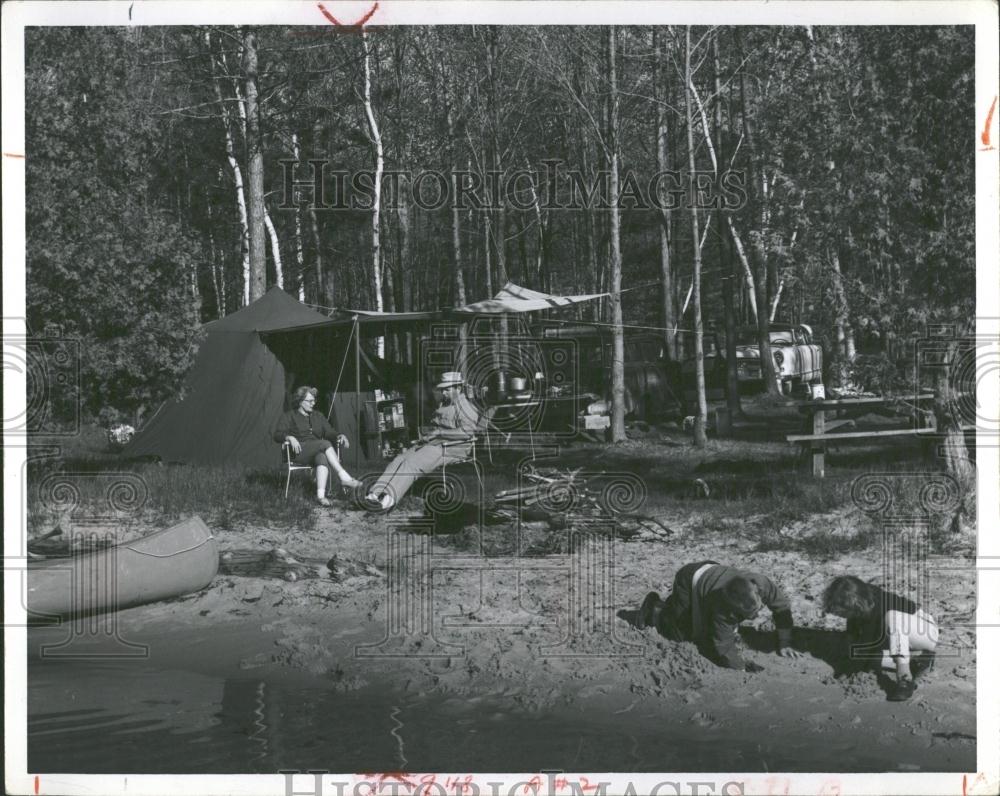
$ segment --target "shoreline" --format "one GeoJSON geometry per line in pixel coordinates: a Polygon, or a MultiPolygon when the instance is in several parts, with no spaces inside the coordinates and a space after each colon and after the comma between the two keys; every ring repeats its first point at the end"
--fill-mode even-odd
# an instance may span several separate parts
{"type": "MultiPolygon", "coordinates": [[[[353,706],[357,696],[392,708],[405,720],[415,770],[435,770],[419,762],[445,763],[436,752],[418,752],[419,736],[433,737],[460,762],[457,743],[471,726],[483,737],[499,732],[496,747],[471,751],[471,764],[499,753],[502,759],[531,759],[549,749],[558,768],[574,767],[559,726],[631,770],[671,770],[654,765],[658,737],[671,764],[672,748],[708,765],[703,770],[812,770],[836,750],[845,771],[972,770],[975,766],[975,657],[943,657],[909,703],[887,703],[872,674],[835,681],[823,649],[837,637],[838,623],[817,608],[823,584],[842,571],[878,574],[879,563],[858,552],[824,564],[795,553],[751,552],[744,540],[687,533],[677,518],[661,518],[678,532],[670,543],[615,542],[609,581],[595,584],[581,577],[594,562],[592,545],[558,556],[477,558],[459,554],[428,536],[390,535],[404,517],[359,515],[337,508],[320,516],[315,529],[279,534],[264,528],[216,532],[221,551],[276,546],[300,558],[325,557],[333,539],[338,555],[347,560],[364,558],[382,568],[394,550],[412,572],[431,559],[435,567],[405,582],[429,600],[423,620],[384,577],[367,574],[336,583],[319,578],[295,582],[220,574],[209,588],[191,596],[121,612],[116,619],[123,638],[150,639],[149,668],[179,667],[222,681],[255,681],[304,701],[305,716],[315,710],[303,693],[353,706]],[[811,650],[803,660],[787,660],[773,655],[769,615],[742,632],[748,658],[766,666],[758,675],[719,669],[699,654],[692,643],[675,644],[629,624],[630,612],[649,588],[665,592],[678,565],[702,557],[738,563],[773,576],[792,596],[796,644],[811,650]],[[613,739],[634,738],[624,747],[613,739]],[[455,726],[442,736],[441,724],[455,726]]],[[[974,599],[974,586],[954,578],[940,598],[958,613],[974,599]]],[[[56,707],[35,696],[33,711],[44,714],[56,707]]],[[[943,644],[956,644],[960,630],[946,630],[943,644]]],[[[378,770],[397,770],[400,761],[390,756],[378,770]]],[[[31,630],[32,651],[41,636],[58,630],[31,630]]],[[[125,688],[142,689],[142,675],[125,688]]],[[[319,734],[330,731],[316,716],[319,734]]],[[[446,770],[473,768],[456,763],[446,770]]]]}

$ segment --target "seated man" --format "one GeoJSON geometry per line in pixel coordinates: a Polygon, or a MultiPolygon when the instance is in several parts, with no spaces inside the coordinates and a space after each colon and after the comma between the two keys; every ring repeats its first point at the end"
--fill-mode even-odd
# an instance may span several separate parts
{"type": "Polygon", "coordinates": [[[325,496],[329,468],[337,473],[342,485],[351,488],[358,488],[362,483],[353,478],[341,464],[332,442],[336,440],[341,447],[349,447],[346,435],[337,434],[322,414],[313,411],[318,393],[316,387],[300,386],[292,396],[292,409],[281,416],[274,430],[273,439],[279,443],[289,443],[293,456],[293,464],[314,465],[316,469],[317,501],[324,506],[332,505],[325,496]]]}
{"type": "Polygon", "coordinates": [[[366,498],[366,503],[371,510],[389,510],[404,496],[418,477],[434,471],[444,464],[463,461],[471,458],[473,438],[479,424],[479,412],[462,392],[463,380],[460,372],[446,372],[437,387],[442,393],[442,400],[431,419],[431,429],[418,440],[417,444],[396,456],[373,486],[366,498]]]}
{"type": "Polygon", "coordinates": [[[672,592],[666,601],[661,601],[657,592],[649,592],[639,611],[637,624],[640,629],[649,626],[655,627],[665,637],[674,641],[694,641],[702,646],[719,666],[753,672],[761,671],[764,667],[743,660],[738,647],[738,625],[743,621],[754,618],[764,604],[771,610],[777,630],[779,655],[795,658],[802,654],[790,647],[793,622],[788,598],[770,579],[758,573],[725,566],[713,561],[705,561],[684,565],[675,575],[672,592]]]}

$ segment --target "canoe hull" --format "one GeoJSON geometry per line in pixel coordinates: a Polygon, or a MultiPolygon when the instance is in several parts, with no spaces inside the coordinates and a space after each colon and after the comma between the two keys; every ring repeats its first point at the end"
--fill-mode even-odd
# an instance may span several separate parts
{"type": "Polygon", "coordinates": [[[49,617],[70,617],[113,611],[191,593],[207,586],[218,572],[219,556],[215,539],[200,517],[194,517],[181,523],[134,541],[86,554],[59,559],[30,563],[27,576],[27,607],[30,618],[37,620],[49,617]]]}

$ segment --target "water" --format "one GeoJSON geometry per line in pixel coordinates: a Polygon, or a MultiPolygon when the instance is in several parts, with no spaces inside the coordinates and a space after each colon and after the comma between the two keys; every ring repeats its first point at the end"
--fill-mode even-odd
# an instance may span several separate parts
{"type": "Polygon", "coordinates": [[[28,768],[34,773],[274,773],[283,769],[323,769],[335,772],[378,771],[744,771],[894,771],[899,762],[927,770],[967,770],[976,763],[974,742],[929,749],[904,748],[905,736],[896,737],[891,750],[849,733],[812,734],[768,711],[766,716],[740,710],[738,721],[715,727],[695,725],[653,697],[630,697],[628,703],[586,708],[573,704],[543,711],[529,710],[500,695],[468,697],[406,692],[392,682],[381,682],[342,692],[330,680],[279,671],[261,677],[245,671],[227,675],[204,670],[204,660],[191,653],[192,666],[179,666],[175,655],[165,667],[159,656],[139,661],[30,659],[28,690],[28,768]]]}
{"type": "Polygon", "coordinates": [[[283,768],[322,768],[334,771],[438,770],[540,770],[547,767],[583,768],[603,752],[609,760],[640,762],[627,748],[633,742],[623,738],[608,748],[609,739],[599,726],[580,726],[520,711],[498,699],[469,702],[454,698],[410,696],[381,687],[368,687],[344,693],[251,678],[218,678],[182,671],[147,668],[140,675],[135,664],[44,662],[33,665],[29,685],[29,769],[36,772],[111,773],[272,773],[283,768]],[[125,694],[137,691],[122,681],[139,676],[148,698],[129,701],[125,694]]]}

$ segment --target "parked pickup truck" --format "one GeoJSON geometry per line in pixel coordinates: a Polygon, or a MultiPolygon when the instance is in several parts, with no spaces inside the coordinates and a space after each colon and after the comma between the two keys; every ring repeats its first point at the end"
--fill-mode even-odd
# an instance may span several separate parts
{"type": "MultiPolygon", "coordinates": [[[[667,358],[665,344],[660,336],[651,333],[625,334],[625,358],[626,414],[634,419],[650,421],[678,419],[684,415],[683,406],[677,395],[679,367],[667,358]]],[[[539,328],[535,333],[543,339],[568,339],[574,341],[577,354],[575,363],[568,363],[562,380],[575,380],[577,393],[593,393],[610,401],[612,382],[612,337],[610,328],[585,324],[539,328]]]]}
{"type": "MultiPolygon", "coordinates": [[[[821,347],[812,342],[812,329],[806,325],[771,324],[769,335],[776,373],[782,392],[789,393],[807,384],[818,384],[822,382],[823,354],[821,347]]],[[[737,377],[741,393],[751,393],[764,389],[757,331],[755,327],[740,327],[736,334],[737,377]]],[[[724,397],[726,365],[725,336],[720,332],[708,332],[704,339],[706,386],[709,400],[724,397]]],[[[695,365],[692,351],[687,353],[681,368],[685,397],[693,390],[695,365]]]]}

